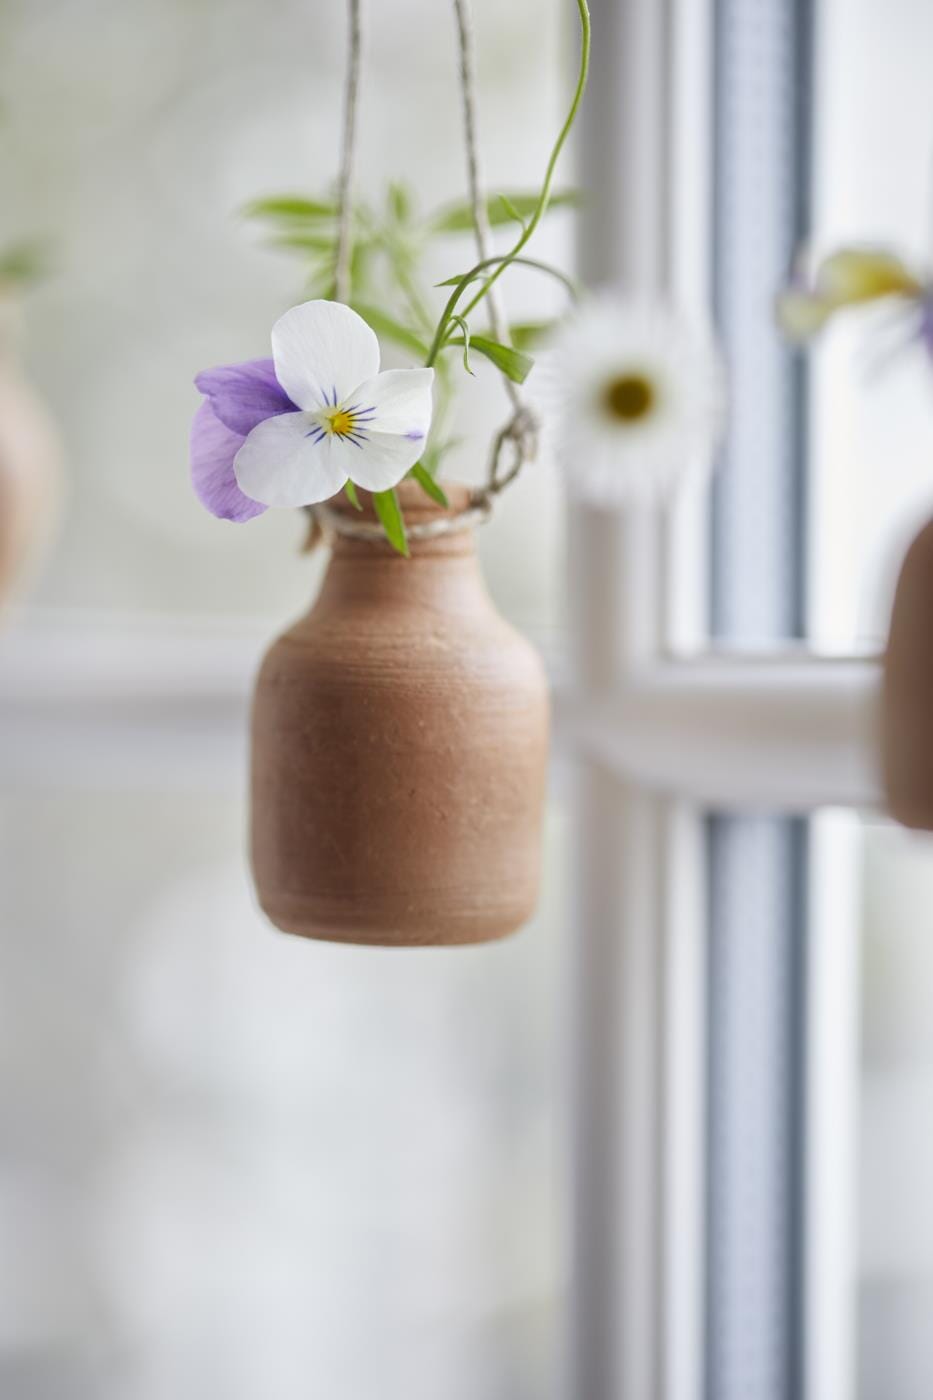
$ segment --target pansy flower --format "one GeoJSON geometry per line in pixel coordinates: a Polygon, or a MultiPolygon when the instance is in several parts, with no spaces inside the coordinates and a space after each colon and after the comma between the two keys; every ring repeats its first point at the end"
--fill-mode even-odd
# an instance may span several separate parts
{"type": "Polygon", "coordinates": [[[192,480],[200,501],[215,515],[242,522],[270,507],[299,507],[322,502],[336,494],[349,482],[377,493],[395,487],[421,457],[432,416],[432,368],[379,371],[380,353],[376,334],[356,312],[339,303],[317,299],[292,308],[277,321],[272,332],[272,358],[212,369],[197,376],[196,385],[207,398],[195,418],[191,443],[192,480]]]}

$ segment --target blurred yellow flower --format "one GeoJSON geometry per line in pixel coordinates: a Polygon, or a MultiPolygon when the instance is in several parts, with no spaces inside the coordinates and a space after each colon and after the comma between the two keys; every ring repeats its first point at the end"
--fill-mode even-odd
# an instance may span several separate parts
{"type": "Polygon", "coordinates": [[[798,274],[787,289],[778,296],[776,308],[778,323],[786,336],[793,341],[803,341],[819,331],[834,313],[842,309],[893,297],[919,302],[927,295],[924,285],[898,256],[885,249],[854,246],[839,249],[825,258],[818,267],[811,286],[798,274]]]}

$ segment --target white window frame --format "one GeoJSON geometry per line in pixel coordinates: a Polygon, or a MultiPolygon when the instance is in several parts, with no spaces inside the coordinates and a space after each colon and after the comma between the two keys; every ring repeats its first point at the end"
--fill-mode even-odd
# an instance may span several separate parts
{"type": "MultiPolygon", "coordinates": [[[[765,655],[723,653],[700,644],[688,600],[701,594],[703,521],[695,504],[666,519],[636,507],[617,520],[576,507],[570,522],[569,588],[573,667],[568,724],[579,762],[576,820],[575,974],[571,986],[573,1117],[573,1260],[566,1396],[572,1400],[704,1400],[705,1016],[703,813],[712,810],[808,814],[827,808],[867,808],[879,803],[875,734],[879,667],[876,658],[824,658],[798,646],[765,655]]],[[[711,12],[706,0],[595,0],[593,17],[599,36],[581,144],[586,205],[582,271],[590,282],[654,288],[688,302],[698,291],[696,268],[685,267],[670,234],[678,219],[701,224],[709,204],[699,171],[710,170],[708,88],[711,12]]],[[[853,1261],[857,994],[856,939],[828,915],[826,886],[811,891],[804,1018],[807,1059],[804,1185],[805,1395],[814,1400],[851,1400],[855,1390],[853,1261]]]]}

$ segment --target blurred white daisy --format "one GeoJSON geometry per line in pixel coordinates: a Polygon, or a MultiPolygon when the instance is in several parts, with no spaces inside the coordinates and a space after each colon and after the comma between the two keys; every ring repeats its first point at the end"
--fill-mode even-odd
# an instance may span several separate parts
{"type": "Polygon", "coordinates": [[[603,294],[582,305],[560,328],[538,365],[535,387],[572,495],[598,506],[617,506],[638,498],[656,499],[669,493],[687,471],[708,466],[724,421],[726,373],[713,338],[688,325],[664,305],[603,294]]]}

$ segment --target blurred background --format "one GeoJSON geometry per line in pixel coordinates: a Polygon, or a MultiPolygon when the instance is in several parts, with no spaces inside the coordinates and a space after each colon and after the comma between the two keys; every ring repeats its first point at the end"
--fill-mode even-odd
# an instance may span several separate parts
{"type": "MultiPolygon", "coordinates": [[[[271,321],[302,295],[301,264],[269,249],[237,211],[258,194],[324,191],[336,173],[345,36],[342,7],[319,0],[0,0],[0,248],[34,241],[46,267],[34,286],[0,295],[0,442],[29,440],[41,530],[3,618],[0,650],[0,1394],[6,1400],[367,1400],[538,1400],[560,1394],[569,1251],[568,978],[574,947],[575,816],[571,751],[557,729],[541,908],[533,925],[498,947],[398,953],[313,945],[272,933],[254,907],[245,860],[245,719],[252,674],[266,642],[310,602],[326,558],[301,555],[302,519],[273,511],[243,530],[209,518],[189,491],[186,448],[199,368],[265,354],[271,321]]],[[[933,377],[919,353],[879,376],[856,327],[839,329],[804,369],[776,340],[770,306],[797,243],[886,242],[926,264],[933,232],[933,12],[927,0],[670,0],[669,23],[708,64],[706,164],[675,176],[698,189],[704,215],[672,229],[681,295],[713,309],[733,372],[734,421],[714,490],[690,507],[712,557],[702,590],[705,631],[744,649],[806,642],[828,655],[874,651],[883,638],[898,560],[933,500],[933,377]]],[[[831,810],[789,823],[770,814],[703,813],[710,878],[708,975],[724,996],[708,1059],[711,1199],[704,1400],[804,1400],[791,1357],[804,1323],[788,1241],[806,1227],[785,1200],[803,1106],[788,1087],[795,1051],[791,991],[814,907],[789,898],[804,846],[808,888],[834,892],[819,908],[858,974],[849,991],[857,1096],[848,1229],[838,1251],[856,1322],[845,1400],[928,1400],[933,1391],[933,847],[867,814],[831,810]],[[758,1229],[740,1230],[748,1200],[758,1229]]],[[[361,188],[375,198],[403,175],[425,209],[463,195],[453,23],[444,5],[370,4],[361,115],[361,188]]],[[[486,171],[491,188],[535,189],[566,105],[576,52],[574,7],[563,0],[475,0],[486,171]]],[[[486,576],[500,609],[539,644],[560,697],[573,681],[563,491],[546,454],[506,497],[480,542],[486,576]]],[[[570,266],[607,204],[626,202],[606,132],[594,175],[594,114],[560,180],[584,187],[583,212],[555,211],[537,239],[537,255],[570,266]]],[[[504,401],[494,374],[480,366],[463,396],[451,476],[479,480],[504,401]]],[[[518,272],[508,288],[513,319],[541,320],[560,311],[560,294],[518,272]]],[[[593,5],[597,47],[623,10],[653,10],[646,0],[593,5]]],[[[433,252],[438,281],[471,257],[466,235],[433,252]]],[[[693,61],[671,70],[674,111],[696,99],[693,61]]],[[[595,81],[605,93],[612,73],[604,48],[595,81]]]]}
{"type": "MultiPolygon", "coordinates": [[[[274,933],[254,908],[245,861],[245,713],[252,673],[268,641],[311,602],[325,558],[302,556],[303,517],[273,511],[245,530],[208,517],[189,490],[186,446],[201,367],[267,354],[271,321],[303,296],[303,264],[268,248],[238,212],[254,196],[292,190],[325,195],[337,173],[345,40],[344,7],[330,3],[53,0],[3,3],[0,7],[0,246],[35,239],[49,270],[21,300],[4,345],[40,392],[60,442],[52,531],[5,624],[0,861],[3,1141],[0,1165],[0,1394],[7,1400],[308,1397],[538,1395],[550,1385],[561,1279],[554,1009],[559,962],[564,854],[562,794],[555,792],[548,824],[547,890],[536,926],[498,948],[404,955],[307,945],[274,933]]],[[[454,28],[446,7],[399,0],[369,7],[360,135],[360,190],[376,202],[392,178],[409,181],[423,210],[464,197],[454,28]]],[[[573,31],[561,0],[476,8],[487,170],[501,188],[536,188],[563,112],[573,31]]],[[[501,607],[553,653],[562,591],[557,477],[545,462],[507,498],[482,543],[488,576],[501,607]]],[[[507,404],[493,374],[480,371],[461,401],[463,444],[448,472],[478,479],[507,404]]],[[[518,320],[558,309],[560,295],[518,273],[510,298],[518,320]]],[[[571,263],[570,217],[555,212],[538,245],[544,256],[571,263]]],[[[474,260],[468,234],[437,247],[437,281],[474,260]]]]}

